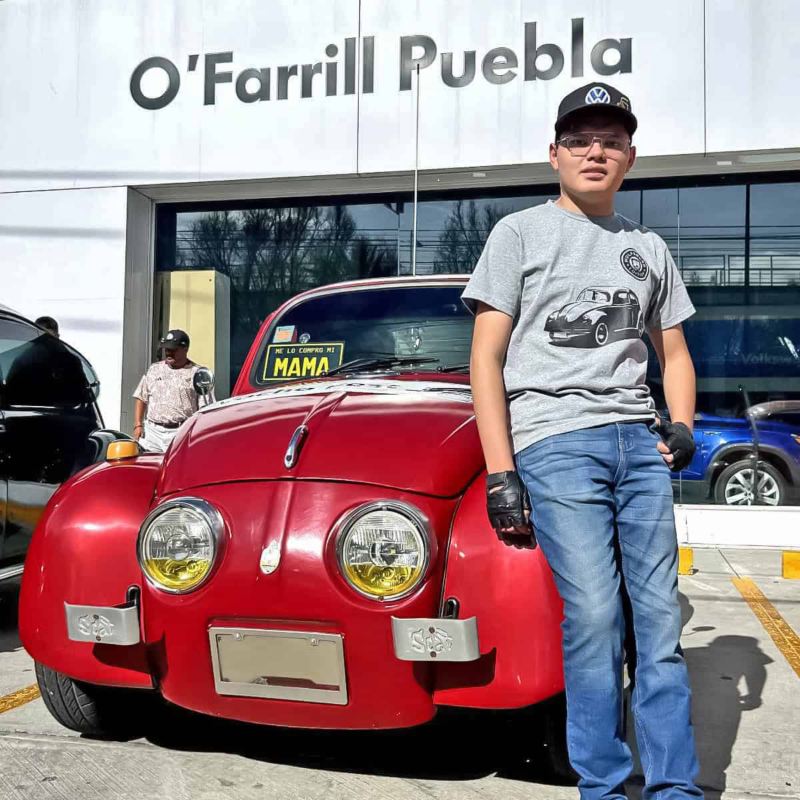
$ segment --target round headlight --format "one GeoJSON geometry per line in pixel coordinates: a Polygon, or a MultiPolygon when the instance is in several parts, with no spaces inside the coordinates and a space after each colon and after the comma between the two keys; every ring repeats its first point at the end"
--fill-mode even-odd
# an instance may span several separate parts
{"type": "Polygon", "coordinates": [[[200,586],[210,575],[217,553],[223,525],[219,512],[206,501],[195,498],[181,498],[163,504],[153,511],[144,522],[139,535],[138,554],[140,565],[148,581],[157,588],[168,592],[181,593],[193,590],[200,586]]]}
{"type": "Polygon", "coordinates": [[[359,509],[345,519],[340,529],[337,547],[339,566],[346,580],[359,593],[375,599],[397,599],[410,593],[424,577],[430,557],[428,536],[423,518],[412,508],[403,504],[387,503],[371,504],[359,509]]]}

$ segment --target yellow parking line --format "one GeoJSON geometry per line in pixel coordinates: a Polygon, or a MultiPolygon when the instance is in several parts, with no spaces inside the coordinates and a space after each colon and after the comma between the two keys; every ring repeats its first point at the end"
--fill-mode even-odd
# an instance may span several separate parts
{"type": "Polygon", "coordinates": [[[800,637],[783,618],[751,578],[732,578],[733,583],[747,602],[756,616],[795,672],[800,678],[800,637]]]}
{"type": "Polygon", "coordinates": [[[0,697],[0,713],[6,712],[40,697],[40,691],[38,685],[34,684],[7,695],[0,697]]]}

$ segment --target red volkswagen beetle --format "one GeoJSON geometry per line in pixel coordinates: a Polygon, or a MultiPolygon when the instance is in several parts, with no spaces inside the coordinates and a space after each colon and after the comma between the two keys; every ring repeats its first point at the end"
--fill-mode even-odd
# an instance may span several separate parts
{"type": "MultiPolygon", "coordinates": [[[[230,398],[201,408],[183,427],[166,454],[112,458],[77,475],[55,494],[35,532],[27,560],[20,602],[20,638],[37,663],[37,676],[47,708],[66,727],[97,735],[116,731],[127,722],[121,706],[133,690],[157,692],[170,702],[208,715],[280,726],[339,729],[398,728],[426,723],[441,705],[504,710],[537,704],[563,691],[560,629],[562,606],[542,551],[509,548],[497,540],[485,512],[484,468],[467,375],[473,321],[460,300],[465,276],[371,280],[323,287],[292,298],[264,322],[230,398]]],[[[563,765],[564,753],[554,740],[548,753],[563,765]]]]}

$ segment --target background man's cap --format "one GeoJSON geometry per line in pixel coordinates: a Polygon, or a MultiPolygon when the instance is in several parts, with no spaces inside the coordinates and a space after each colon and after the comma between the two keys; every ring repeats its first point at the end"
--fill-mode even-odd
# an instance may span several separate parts
{"type": "Polygon", "coordinates": [[[555,128],[557,137],[573,115],[585,109],[592,109],[617,115],[628,132],[632,137],[637,128],[638,122],[631,110],[631,103],[629,98],[610,85],[603,83],[590,83],[570,93],[563,98],[559,106],[555,128]]]}
{"type": "Polygon", "coordinates": [[[169,331],[160,341],[161,347],[189,347],[190,342],[188,334],[184,331],[179,329],[174,329],[169,331]]]}

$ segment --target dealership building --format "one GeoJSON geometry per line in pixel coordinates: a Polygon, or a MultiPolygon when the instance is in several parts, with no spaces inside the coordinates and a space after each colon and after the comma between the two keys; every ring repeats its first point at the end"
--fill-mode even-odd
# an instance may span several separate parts
{"type": "Polygon", "coordinates": [[[193,339],[192,355],[215,368],[220,396],[230,388],[261,320],[282,301],[304,289],[344,279],[411,273],[430,274],[470,271],[494,222],[504,214],[555,197],[558,182],[546,158],[558,102],[569,91],[593,81],[609,82],[628,95],[639,121],[636,164],[618,197],[618,212],[657,231],[668,243],[698,311],[685,328],[698,372],[698,412],[739,419],[750,404],[800,399],[800,52],[789,32],[800,29],[800,5],[792,0],[676,0],[666,5],[623,0],[433,0],[423,3],[369,0],[0,0],[0,302],[32,318],[47,313],[60,321],[63,338],[88,356],[102,380],[100,403],[107,425],[132,429],[132,392],[166,327],[186,327],[193,339]],[[414,167],[419,164],[417,240],[412,243],[414,167]]]}

